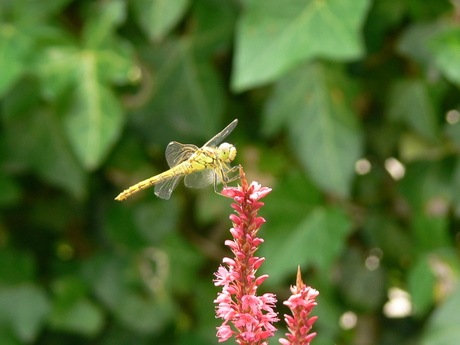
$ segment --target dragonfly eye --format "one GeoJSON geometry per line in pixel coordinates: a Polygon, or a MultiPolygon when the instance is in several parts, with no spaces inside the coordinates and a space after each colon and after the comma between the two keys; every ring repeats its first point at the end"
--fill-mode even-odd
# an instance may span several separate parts
{"type": "Polygon", "coordinates": [[[235,147],[231,144],[227,143],[222,143],[219,147],[219,157],[225,162],[230,162],[234,160],[237,152],[235,147]]]}

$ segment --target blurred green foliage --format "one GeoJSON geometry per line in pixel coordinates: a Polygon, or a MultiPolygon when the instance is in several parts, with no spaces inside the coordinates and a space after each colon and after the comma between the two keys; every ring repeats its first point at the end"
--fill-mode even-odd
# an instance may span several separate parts
{"type": "Polygon", "coordinates": [[[458,2],[443,0],[170,0],[52,0],[2,0],[0,10],[0,344],[98,344],[102,345],[155,344],[216,344],[213,273],[227,252],[222,245],[229,227],[230,200],[214,194],[211,188],[197,191],[179,187],[170,201],[158,200],[150,189],[118,204],[113,198],[126,187],[165,169],[164,148],[170,140],[201,145],[236,117],[241,121],[228,140],[238,147],[237,163],[243,164],[248,178],[273,188],[261,213],[267,220],[260,234],[265,240],[259,253],[267,258],[260,271],[271,275],[264,287],[285,300],[299,264],[306,283],[319,290],[315,344],[429,344],[458,345],[460,334],[459,244],[460,240],[460,39],[458,2]],[[411,312],[394,317],[395,306],[407,304],[409,295],[411,312]],[[406,292],[405,299],[391,297],[395,287],[406,292]]]}

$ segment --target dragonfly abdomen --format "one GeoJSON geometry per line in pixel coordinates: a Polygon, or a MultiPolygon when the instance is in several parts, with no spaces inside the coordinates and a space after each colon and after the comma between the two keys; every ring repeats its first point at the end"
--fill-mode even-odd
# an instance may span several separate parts
{"type": "Polygon", "coordinates": [[[134,185],[120,193],[115,199],[120,201],[126,199],[137,192],[154,185],[174,177],[183,176],[189,173],[192,168],[190,163],[187,160],[170,169],[164,172],[142,181],[134,185]]]}

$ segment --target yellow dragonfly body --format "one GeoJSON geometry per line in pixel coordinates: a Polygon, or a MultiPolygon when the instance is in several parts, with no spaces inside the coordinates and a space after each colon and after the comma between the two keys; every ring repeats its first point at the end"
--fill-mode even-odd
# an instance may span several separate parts
{"type": "Polygon", "coordinates": [[[166,149],[165,155],[170,169],[162,173],[149,178],[134,185],[119,194],[115,199],[120,201],[126,199],[135,193],[148,187],[155,185],[155,194],[162,199],[169,199],[181,178],[185,176],[184,181],[185,185],[190,188],[202,188],[214,183],[214,188],[217,194],[217,184],[221,181],[225,187],[228,182],[235,180],[238,176],[230,178],[228,174],[235,171],[239,168],[226,165],[234,160],[237,152],[235,147],[228,143],[219,144],[231,133],[238,123],[236,119],[216,135],[200,148],[191,144],[184,144],[174,141],[169,143],[166,149]]]}

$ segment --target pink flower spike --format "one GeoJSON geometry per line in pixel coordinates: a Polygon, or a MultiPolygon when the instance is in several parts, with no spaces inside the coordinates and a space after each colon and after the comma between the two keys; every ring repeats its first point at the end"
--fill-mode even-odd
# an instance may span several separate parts
{"type": "Polygon", "coordinates": [[[223,323],[218,329],[217,335],[220,342],[227,340],[233,336],[239,345],[267,345],[266,339],[274,335],[276,329],[273,325],[278,319],[274,309],[277,300],[273,294],[257,295],[257,288],[269,275],[257,276],[257,271],[265,259],[253,255],[264,240],[256,236],[265,219],[257,216],[259,208],[264,204],[258,201],[272,191],[254,182],[249,186],[243,172],[240,168],[241,187],[235,188],[224,188],[223,195],[233,198],[235,202],[231,207],[236,211],[230,217],[234,227],[229,230],[234,240],[226,240],[225,244],[230,248],[234,256],[232,259],[228,258],[223,259],[224,268],[220,267],[216,274],[215,285],[222,286],[222,291],[215,300],[217,317],[223,319],[223,323]]]}
{"type": "Polygon", "coordinates": [[[280,339],[279,342],[283,345],[309,345],[312,339],[315,337],[316,333],[309,333],[313,324],[317,318],[316,316],[309,317],[310,312],[316,304],[314,298],[318,296],[318,291],[304,284],[301,277],[300,266],[298,269],[296,285],[291,287],[291,292],[293,293],[288,300],[283,303],[291,309],[292,315],[285,315],[285,319],[290,333],[286,333],[287,339],[280,339]]]}

